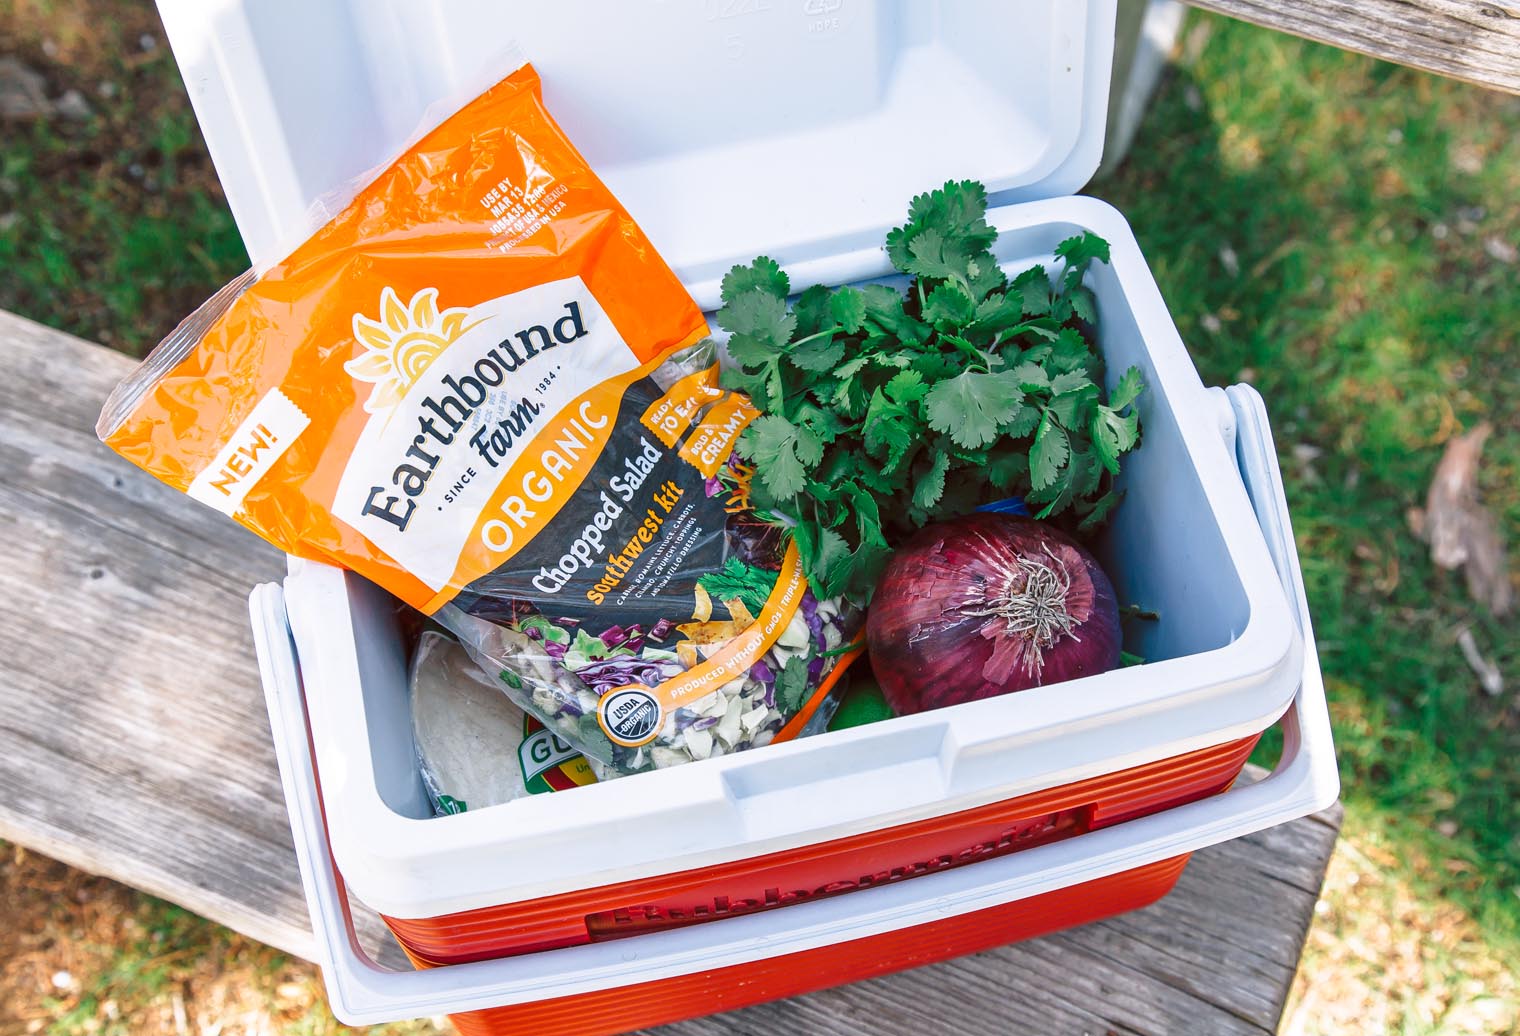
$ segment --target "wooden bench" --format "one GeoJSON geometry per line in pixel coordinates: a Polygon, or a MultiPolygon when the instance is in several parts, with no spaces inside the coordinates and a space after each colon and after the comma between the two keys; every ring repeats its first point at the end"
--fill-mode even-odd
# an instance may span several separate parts
{"type": "MultiPolygon", "coordinates": [[[[16,317],[0,316],[0,708],[0,837],[161,896],[298,956],[311,957],[312,944],[252,653],[244,602],[250,586],[282,575],[281,558],[250,535],[139,473],[104,450],[90,431],[102,398],[131,365],[123,357],[16,317]]],[[[1337,809],[1198,853],[1173,894],[1151,908],[1108,921],[927,968],[668,1028],[667,1033],[956,1031],[1067,1034],[1262,1034],[1276,1031],[1339,822],[1337,809]]],[[[1510,0],[1193,0],[1198,6],[1493,88],[1520,93],[1520,6],[1510,0]]],[[[381,947],[387,941],[376,919],[362,918],[366,938],[381,947]]]]}
{"type": "MultiPolygon", "coordinates": [[[[132,365],[121,355],[9,314],[0,315],[0,711],[0,837],[155,894],[295,955],[310,958],[313,948],[250,640],[245,601],[251,586],[283,575],[281,556],[222,517],[144,475],[99,445],[92,430],[102,399],[132,365]]],[[[1147,911],[900,975],[670,1027],[669,1033],[771,1032],[909,1032],[951,1024],[960,1032],[1271,1034],[1286,999],[1340,817],[1333,811],[1197,854],[1175,893],[1147,911]]],[[[367,917],[366,937],[378,946],[390,943],[377,919],[367,917]]],[[[401,963],[391,943],[382,956],[401,963]]]]}
{"type": "Polygon", "coordinates": [[[1512,0],[1188,0],[1190,4],[1246,21],[1404,65],[1471,82],[1483,87],[1520,94],[1520,4],[1512,0]]]}

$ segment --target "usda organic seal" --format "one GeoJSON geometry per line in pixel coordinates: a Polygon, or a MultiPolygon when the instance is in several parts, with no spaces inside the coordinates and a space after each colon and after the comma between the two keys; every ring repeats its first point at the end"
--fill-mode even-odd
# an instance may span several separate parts
{"type": "Polygon", "coordinates": [[[625,747],[636,747],[652,740],[658,732],[662,716],[661,706],[653,694],[643,686],[629,685],[611,690],[600,701],[598,713],[600,724],[610,740],[625,747]]]}

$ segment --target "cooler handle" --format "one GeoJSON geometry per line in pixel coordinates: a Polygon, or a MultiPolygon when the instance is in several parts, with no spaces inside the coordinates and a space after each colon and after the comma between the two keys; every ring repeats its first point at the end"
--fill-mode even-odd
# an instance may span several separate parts
{"type": "Polygon", "coordinates": [[[1226,436],[1289,598],[1297,603],[1306,648],[1303,683],[1283,720],[1284,752],[1275,770],[1262,781],[1212,797],[1054,843],[901,882],[708,924],[507,958],[415,971],[393,971],[376,964],[358,942],[345,887],[333,864],[322,819],[295,654],[279,586],[260,585],[250,599],[260,664],[303,883],[332,1010],[348,1024],[372,1024],[536,1001],[651,981],[789,954],[1003,904],[1172,857],[1307,815],[1333,804],[1339,790],[1324,690],[1279,472],[1261,397],[1247,385],[1212,391],[1226,436]]]}
{"type": "Polygon", "coordinates": [[[1320,804],[1310,813],[1327,807],[1339,797],[1340,785],[1316,644],[1279,464],[1264,399],[1252,385],[1242,383],[1223,389],[1213,387],[1208,390],[1233,421],[1221,420],[1221,429],[1230,448],[1288,600],[1296,609],[1305,651],[1305,687],[1312,683],[1319,707],[1306,710],[1301,706],[1306,690],[1302,686],[1293,706],[1283,718],[1284,745],[1281,760],[1269,779],[1288,778],[1302,782],[1313,799],[1320,804]]]}

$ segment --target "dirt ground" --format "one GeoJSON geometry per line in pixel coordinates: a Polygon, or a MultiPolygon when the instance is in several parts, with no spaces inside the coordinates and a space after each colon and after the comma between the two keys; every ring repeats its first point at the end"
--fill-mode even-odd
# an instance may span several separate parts
{"type": "Polygon", "coordinates": [[[92,877],[21,848],[6,846],[0,862],[0,1036],[43,1033],[130,1034],[137,1036],[273,1036],[278,1033],[324,1034],[342,1031],[322,1005],[317,969],[106,879],[92,877]]]}
{"type": "MultiPolygon", "coordinates": [[[[1396,850],[1380,833],[1350,818],[1330,865],[1292,995],[1280,1029],[1281,1036],[1437,1036],[1503,1036],[1520,1032],[1520,981],[1487,946],[1480,926],[1462,910],[1422,893],[1403,875],[1412,868],[1417,874],[1438,865],[1427,859],[1409,859],[1406,846],[1396,850]]],[[[1459,861],[1441,861],[1440,866],[1460,865],[1459,861]]]]}

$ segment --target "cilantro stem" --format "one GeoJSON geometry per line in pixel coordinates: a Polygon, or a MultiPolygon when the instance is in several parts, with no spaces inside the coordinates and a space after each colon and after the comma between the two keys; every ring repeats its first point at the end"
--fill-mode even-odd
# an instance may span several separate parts
{"type": "Polygon", "coordinates": [[[811,341],[828,336],[834,335],[843,331],[842,327],[838,325],[834,325],[833,327],[820,331],[789,343],[789,348],[794,349],[811,341]]]}
{"type": "Polygon", "coordinates": [[[996,349],[1006,342],[1011,340],[1022,334],[1042,328],[1044,326],[1037,320],[1024,322],[999,332],[989,350],[996,349]]]}
{"type": "Polygon", "coordinates": [[[819,653],[812,657],[827,658],[841,656],[859,650],[862,646],[862,639],[858,637],[855,640],[843,643],[834,648],[819,653]]]}
{"type": "Polygon", "coordinates": [[[959,351],[975,359],[984,360],[982,351],[969,342],[957,335],[941,335],[939,340],[948,342],[959,351]]]}

